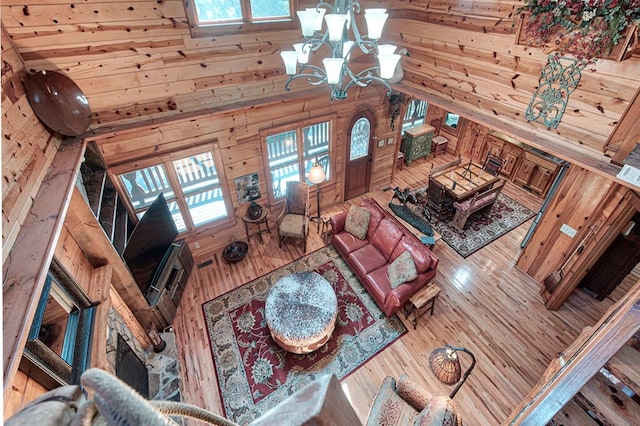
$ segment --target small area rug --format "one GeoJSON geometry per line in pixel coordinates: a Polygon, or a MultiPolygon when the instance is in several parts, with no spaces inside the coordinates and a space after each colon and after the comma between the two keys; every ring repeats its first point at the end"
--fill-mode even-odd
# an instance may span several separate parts
{"type": "MultiPolygon", "coordinates": [[[[537,213],[506,195],[501,193],[496,201],[490,214],[486,216],[481,213],[474,213],[467,220],[462,232],[457,230],[448,221],[433,220],[431,224],[432,228],[441,235],[443,240],[460,255],[465,258],[483,247],[499,238],[534,216],[537,213]]],[[[407,206],[417,214],[422,214],[423,206],[407,203],[407,206]]]]}
{"type": "Polygon", "coordinates": [[[401,336],[408,331],[396,315],[387,319],[333,247],[329,245],[274,271],[203,304],[203,309],[205,317],[226,418],[241,424],[248,423],[318,377],[332,372],[341,380],[354,371],[401,336]],[[264,318],[264,305],[268,290],[283,276],[300,271],[315,271],[327,279],[336,292],[338,303],[338,317],[332,338],[318,350],[306,355],[298,355],[284,351],[272,340],[264,318]]]}

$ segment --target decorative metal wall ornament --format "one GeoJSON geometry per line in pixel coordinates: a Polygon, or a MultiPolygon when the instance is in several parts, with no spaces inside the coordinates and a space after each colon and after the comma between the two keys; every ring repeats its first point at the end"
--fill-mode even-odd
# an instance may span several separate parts
{"type": "Polygon", "coordinates": [[[587,65],[572,58],[560,57],[553,55],[549,55],[547,65],[542,69],[539,81],[538,87],[534,93],[528,106],[525,115],[528,122],[534,121],[542,119],[544,123],[549,129],[557,127],[565,111],[570,95],[577,87],[581,78],[581,70],[587,65]]]}

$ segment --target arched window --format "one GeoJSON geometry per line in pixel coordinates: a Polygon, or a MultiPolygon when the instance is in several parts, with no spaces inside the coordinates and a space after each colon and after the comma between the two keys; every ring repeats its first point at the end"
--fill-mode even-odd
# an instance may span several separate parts
{"type": "Polygon", "coordinates": [[[369,121],[366,117],[362,117],[357,120],[352,129],[351,136],[350,161],[368,155],[371,125],[369,121]]]}

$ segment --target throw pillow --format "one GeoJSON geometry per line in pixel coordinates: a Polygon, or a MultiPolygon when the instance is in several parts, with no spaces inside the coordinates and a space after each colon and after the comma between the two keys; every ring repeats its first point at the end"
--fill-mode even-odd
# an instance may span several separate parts
{"type": "Polygon", "coordinates": [[[403,283],[411,281],[417,278],[418,275],[414,260],[409,252],[403,252],[390,264],[387,270],[388,277],[392,288],[395,288],[403,283]]]}
{"type": "Polygon", "coordinates": [[[427,405],[433,396],[433,395],[417,383],[409,378],[407,374],[402,374],[398,381],[396,391],[399,396],[415,409],[418,411],[422,411],[427,405]]]}
{"type": "Polygon", "coordinates": [[[358,206],[352,205],[347,214],[345,221],[345,230],[360,240],[364,240],[366,237],[370,219],[371,213],[367,210],[358,206]]]}
{"type": "Polygon", "coordinates": [[[449,397],[441,395],[436,395],[431,398],[423,410],[418,415],[414,422],[414,426],[430,426],[434,425],[451,426],[455,426],[458,424],[457,411],[454,402],[449,397]]]}

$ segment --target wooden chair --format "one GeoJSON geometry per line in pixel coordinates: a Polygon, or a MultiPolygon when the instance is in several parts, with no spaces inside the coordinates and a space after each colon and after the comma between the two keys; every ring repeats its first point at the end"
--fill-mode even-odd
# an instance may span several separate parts
{"type": "Polygon", "coordinates": [[[430,221],[434,214],[437,220],[446,220],[450,218],[453,212],[453,201],[446,196],[446,187],[442,184],[433,178],[430,178],[427,190],[427,198],[428,196],[427,204],[428,214],[425,210],[430,221]]]}
{"type": "Polygon", "coordinates": [[[481,212],[486,215],[491,211],[496,201],[506,182],[506,180],[502,180],[501,184],[485,191],[481,193],[477,193],[472,197],[460,202],[453,203],[453,207],[455,211],[455,215],[452,222],[453,227],[454,227],[460,231],[462,231],[468,218],[472,213],[481,212]]]}
{"type": "Polygon", "coordinates": [[[439,166],[434,166],[433,163],[431,168],[429,172],[429,178],[437,176],[449,170],[453,169],[457,167],[461,164],[462,160],[460,154],[457,159],[441,165],[439,166]]]}
{"type": "Polygon", "coordinates": [[[309,187],[306,183],[294,181],[287,181],[287,192],[285,196],[285,202],[282,210],[276,219],[277,228],[279,240],[279,247],[282,248],[282,243],[285,238],[290,238],[301,239],[303,242],[303,248],[306,253],[307,238],[309,226],[309,187]]]}
{"type": "Polygon", "coordinates": [[[504,164],[504,160],[501,158],[490,152],[488,152],[482,169],[490,173],[495,176],[499,175],[500,171],[504,164]]]}

